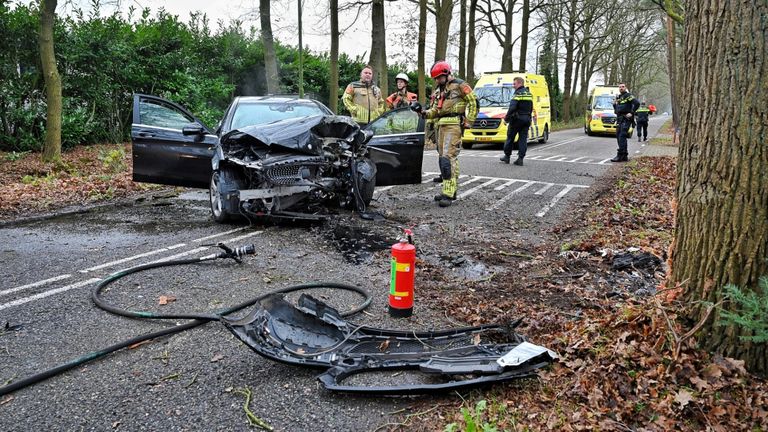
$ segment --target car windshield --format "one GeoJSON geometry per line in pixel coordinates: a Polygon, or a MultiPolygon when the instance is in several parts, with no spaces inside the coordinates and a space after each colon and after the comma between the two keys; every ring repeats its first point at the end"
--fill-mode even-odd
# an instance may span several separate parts
{"type": "Polygon", "coordinates": [[[474,91],[480,107],[490,107],[494,106],[496,107],[507,106],[514,92],[514,88],[511,86],[490,86],[477,87],[474,91]]]}
{"type": "Polygon", "coordinates": [[[281,120],[292,118],[303,117],[326,114],[318,105],[310,103],[280,102],[273,103],[242,103],[238,104],[233,116],[231,128],[232,130],[247,126],[270,123],[281,120]]]}
{"type": "Polygon", "coordinates": [[[594,109],[599,110],[608,110],[613,109],[613,96],[606,95],[596,97],[593,106],[594,109]]]}

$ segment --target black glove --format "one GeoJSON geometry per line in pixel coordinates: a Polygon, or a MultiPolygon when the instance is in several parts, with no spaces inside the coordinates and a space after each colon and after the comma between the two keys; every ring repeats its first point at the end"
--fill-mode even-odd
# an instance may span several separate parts
{"type": "Polygon", "coordinates": [[[413,111],[420,114],[422,113],[423,109],[422,105],[417,101],[413,101],[415,102],[411,102],[409,108],[413,111]]]}

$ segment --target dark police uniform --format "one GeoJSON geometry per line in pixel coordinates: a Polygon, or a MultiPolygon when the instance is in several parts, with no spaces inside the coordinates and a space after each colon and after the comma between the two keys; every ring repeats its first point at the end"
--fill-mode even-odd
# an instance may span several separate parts
{"type": "Polygon", "coordinates": [[[643,141],[647,141],[647,131],[649,119],[649,115],[651,114],[651,110],[644,105],[637,109],[636,113],[637,130],[638,142],[640,142],[642,137],[643,141]]]}
{"type": "Polygon", "coordinates": [[[640,104],[638,100],[630,93],[627,91],[618,95],[614,104],[614,111],[617,116],[617,139],[618,145],[617,156],[610,161],[617,162],[628,161],[627,138],[628,132],[634,121],[634,116],[640,104]],[[632,114],[632,118],[627,118],[625,114],[632,114]]]}
{"type": "Polygon", "coordinates": [[[533,109],[533,99],[532,95],[527,87],[522,86],[516,89],[511,99],[508,111],[503,119],[508,123],[507,130],[507,137],[504,146],[504,156],[501,160],[508,163],[513,149],[515,135],[518,135],[518,160],[516,164],[521,165],[527,150],[527,144],[528,134],[531,123],[531,116],[533,109]]]}

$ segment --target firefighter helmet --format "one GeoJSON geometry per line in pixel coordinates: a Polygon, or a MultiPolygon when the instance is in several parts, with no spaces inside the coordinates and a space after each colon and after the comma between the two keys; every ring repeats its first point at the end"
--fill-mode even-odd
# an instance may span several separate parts
{"type": "Polygon", "coordinates": [[[440,60],[436,62],[432,67],[430,72],[431,78],[435,79],[442,75],[449,75],[451,72],[451,68],[449,64],[445,61],[440,60]]]}
{"type": "Polygon", "coordinates": [[[400,79],[401,80],[406,81],[404,82],[409,83],[409,78],[407,74],[401,72],[396,76],[396,80],[400,79]]]}

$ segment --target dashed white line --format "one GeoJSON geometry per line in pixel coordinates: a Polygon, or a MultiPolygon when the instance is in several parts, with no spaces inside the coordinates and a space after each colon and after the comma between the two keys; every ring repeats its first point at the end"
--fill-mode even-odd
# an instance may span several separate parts
{"type": "Polygon", "coordinates": [[[485,209],[487,211],[491,211],[496,209],[513,196],[519,192],[529,187],[536,182],[530,181],[520,187],[514,190],[500,199],[490,207],[485,209]]]}
{"type": "Polygon", "coordinates": [[[248,227],[242,227],[240,228],[239,228],[223,232],[211,235],[197,239],[191,241],[196,243],[205,241],[214,238],[226,235],[245,230],[248,227]]]}
{"type": "Polygon", "coordinates": [[[494,188],[495,191],[498,191],[507,187],[517,182],[521,181],[523,180],[510,180],[501,185],[494,188]]]}
{"type": "Polygon", "coordinates": [[[545,183],[545,185],[540,189],[533,194],[537,195],[541,195],[543,194],[555,184],[553,183],[545,183]]]}
{"type": "Polygon", "coordinates": [[[186,246],[185,242],[167,247],[132,256],[117,260],[78,271],[81,273],[86,273],[121,264],[126,262],[145,257],[172,250],[182,247],[186,246]]]}
{"type": "Polygon", "coordinates": [[[482,177],[478,176],[474,177],[473,177],[466,181],[462,183],[459,183],[458,186],[465,186],[468,184],[481,180],[482,177]]]}
{"type": "Polygon", "coordinates": [[[600,164],[601,164],[601,165],[606,163],[607,162],[608,162],[612,159],[611,158],[605,159],[597,163],[600,164]]]}
{"type": "Polygon", "coordinates": [[[62,287],[47,291],[31,296],[12,301],[4,304],[0,304],[0,310],[2,310],[27,303],[44,298],[63,292],[82,287],[99,281],[99,278],[92,278],[87,280],[68,285],[62,287]]]}
{"type": "Polygon", "coordinates": [[[72,276],[69,274],[65,274],[48,279],[9,289],[4,290],[0,291],[0,295],[12,294],[13,293],[27,289],[33,288],[69,278],[72,276]]]}
{"type": "Polygon", "coordinates": [[[260,230],[258,231],[253,231],[253,232],[229,239],[227,242],[234,242],[248,238],[260,234],[264,231],[260,230]]]}
{"type": "Polygon", "coordinates": [[[498,181],[500,179],[492,179],[490,180],[485,182],[458,195],[457,198],[460,199],[465,197],[486,186],[488,186],[498,181]]]}
{"type": "Polygon", "coordinates": [[[553,197],[551,201],[539,211],[536,215],[538,217],[543,217],[550,209],[556,205],[556,203],[572,189],[575,187],[572,185],[567,185],[563,190],[553,197]]]}
{"type": "Polygon", "coordinates": [[[559,158],[564,156],[562,155],[555,155],[546,158],[542,158],[539,160],[546,161],[551,160],[555,158],[559,158]]]}

